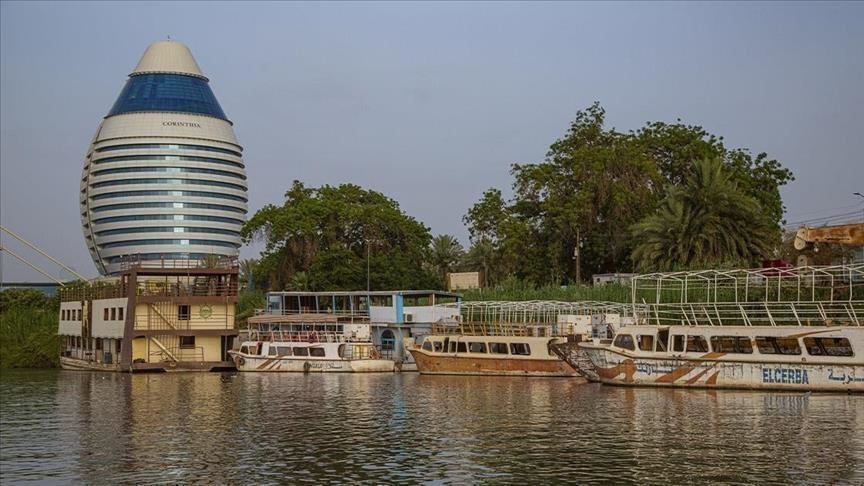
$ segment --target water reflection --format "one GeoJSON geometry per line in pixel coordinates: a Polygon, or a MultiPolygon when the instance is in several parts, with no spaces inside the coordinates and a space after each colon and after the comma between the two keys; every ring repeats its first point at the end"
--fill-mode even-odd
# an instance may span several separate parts
{"type": "Polygon", "coordinates": [[[317,482],[434,483],[515,482],[717,483],[792,482],[838,484],[864,481],[864,398],[858,396],[617,388],[575,384],[571,379],[548,378],[418,376],[413,374],[328,375],[260,374],[209,374],[127,375],[78,372],[3,373],[0,383],[0,478],[4,483],[46,479],[88,483],[280,483],[308,480],[317,482]]]}

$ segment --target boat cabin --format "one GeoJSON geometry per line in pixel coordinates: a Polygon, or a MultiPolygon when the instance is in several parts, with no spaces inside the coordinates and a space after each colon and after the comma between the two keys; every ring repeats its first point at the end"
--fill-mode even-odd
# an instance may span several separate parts
{"type": "Polygon", "coordinates": [[[855,330],[864,338],[864,329],[824,328],[814,328],[783,326],[757,328],[742,326],[629,326],[618,331],[611,344],[613,348],[626,354],[645,355],[661,354],[676,357],[704,358],[707,353],[720,353],[727,359],[739,354],[742,359],[749,360],[758,356],[759,361],[794,357],[809,358],[847,358],[856,356],[856,347],[863,343],[858,342],[853,345],[848,333],[855,330]]]}

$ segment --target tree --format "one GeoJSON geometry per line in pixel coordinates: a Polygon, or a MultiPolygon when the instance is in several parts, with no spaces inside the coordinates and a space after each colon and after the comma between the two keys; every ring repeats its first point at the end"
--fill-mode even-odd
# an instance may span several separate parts
{"type": "Polygon", "coordinates": [[[666,197],[657,212],[632,227],[633,238],[637,243],[632,256],[637,269],[643,271],[712,268],[727,266],[751,266],[770,254],[778,247],[770,215],[765,214],[757,200],[740,187],[732,171],[717,157],[697,162],[680,185],[670,185],[666,197]]]}
{"type": "Polygon", "coordinates": [[[462,260],[464,253],[462,246],[455,237],[451,235],[443,234],[433,238],[430,246],[429,259],[431,264],[435,269],[442,283],[446,283],[447,274],[462,260]]]}
{"type": "Polygon", "coordinates": [[[566,134],[551,145],[544,162],[511,165],[513,198],[505,201],[500,190],[493,188],[486,191],[480,201],[471,208],[463,219],[469,229],[472,243],[484,239],[491,243],[497,265],[505,273],[540,284],[573,281],[577,275],[630,271],[634,266],[632,255],[634,245],[630,228],[658,209],[666,196],[666,188],[679,186],[685,182],[695,162],[705,159],[718,159],[740,191],[758,204],[760,212],[765,213],[775,234],[765,241],[773,242],[779,238],[783,209],[779,188],[792,179],[792,173],[762,152],[754,157],[745,149],[726,149],[722,138],[709,133],[700,126],[677,123],[650,122],[635,132],[622,133],[605,126],[606,112],[597,102],[577,113],[566,134]],[[573,258],[577,246],[581,255],[578,260],[573,258]]]}
{"type": "Polygon", "coordinates": [[[435,278],[423,270],[422,264],[426,259],[431,236],[427,227],[401,211],[397,202],[380,193],[349,184],[308,188],[298,181],[294,181],[281,206],[268,205],[257,212],[244,226],[241,234],[246,242],[259,238],[266,244],[257,268],[265,275],[270,288],[286,288],[300,281],[293,276],[305,272],[303,280],[311,290],[358,290],[366,288],[367,257],[372,288],[425,288],[435,284],[435,278]]]}

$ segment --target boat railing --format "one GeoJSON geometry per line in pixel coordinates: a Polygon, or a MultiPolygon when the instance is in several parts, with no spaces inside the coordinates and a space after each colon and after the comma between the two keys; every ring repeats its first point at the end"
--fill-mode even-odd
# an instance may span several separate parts
{"type": "Polygon", "coordinates": [[[666,325],[754,326],[774,326],[791,325],[795,326],[830,325],[864,326],[864,301],[806,301],[804,302],[711,302],[697,303],[693,302],[653,304],[646,304],[636,316],[636,321],[643,324],[666,325]]]}
{"type": "Polygon", "coordinates": [[[185,346],[181,347],[155,348],[149,352],[150,362],[200,362],[204,361],[204,347],[200,346],[188,347],[185,346]]]}
{"type": "Polygon", "coordinates": [[[543,337],[555,335],[556,330],[556,326],[549,324],[527,323],[497,322],[461,322],[457,323],[436,323],[432,325],[432,334],[488,335],[493,336],[528,336],[543,337]]]}
{"type": "Polygon", "coordinates": [[[368,341],[368,339],[364,339],[351,336],[336,332],[316,331],[294,331],[272,330],[262,330],[253,328],[241,332],[241,338],[250,341],[291,342],[316,343],[340,343],[368,341]]]}

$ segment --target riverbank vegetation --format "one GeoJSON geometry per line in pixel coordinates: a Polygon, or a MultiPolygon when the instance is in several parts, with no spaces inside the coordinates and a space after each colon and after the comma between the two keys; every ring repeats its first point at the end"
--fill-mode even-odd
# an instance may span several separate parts
{"type": "Polygon", "coordinates": [[[30,289],[6,289],[0,293],[0,369],[17,368],[51,368],[59,366],[59,358],[60,342],[57,334],[59,303],[57,298],[48,297],[38,291],[30,289]]]}
{"type": "Polygon", "coordinates": [[[523,286],[518,296],[557,294],[561,285],[582,284],[593,274],[758,266],[761,260],[780,256],[783,207],[779,188],[793,179],[791,172],[766,154],[727,148],[722,138],[698,126],[681,123],[649,122],[637,130],[625,133],[606,126],[606,112],[598,102],[578,113],[563,137],[553,142],[543,162],[512,164],[512,197],[506,200],[500,188],[489,188],[463,217],[471,239],[467,250],[451,235],[433,236],[425,225],[403,212],[398,203],[384,195],[349,184],[311,188],[296,180],[281,205],[267,205],[256,213],[243,228],[244,241],[261,240],[266,246],[252,274],[258,287],[309,291],[444,287],[446,274],[452,271],[479,271],[486,287],[493,288],[514,279],[523,286]]]}

